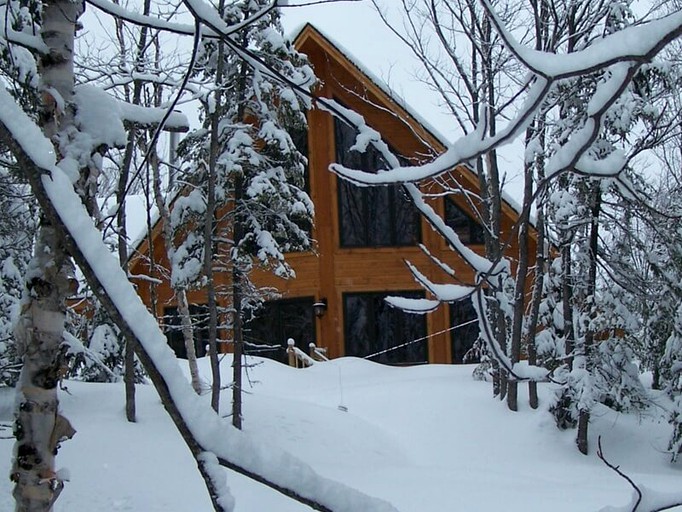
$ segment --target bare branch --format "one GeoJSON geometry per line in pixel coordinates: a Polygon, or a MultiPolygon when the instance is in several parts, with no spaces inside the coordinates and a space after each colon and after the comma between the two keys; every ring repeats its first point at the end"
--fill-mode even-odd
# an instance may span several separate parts
{"type": "Polygon", "coordinates": [[[597,455],[604,464],[622,478],[633,488],[634,492],[633,498],[630,504],[623,507],[608,507],[600,512],[661,512],[673,509],[682,506],[682,492],[670,493],[664,493],[653,491],[637,484],[617,466],[609,462],[604,455],[601,443],[601,437],[599,435],[597,455]]]}

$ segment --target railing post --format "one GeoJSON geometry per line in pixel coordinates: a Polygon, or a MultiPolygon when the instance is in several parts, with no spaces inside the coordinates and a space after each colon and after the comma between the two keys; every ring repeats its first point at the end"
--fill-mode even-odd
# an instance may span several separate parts
{"type": "Polygon", "coordinates": [[[311,358],[316,361],[322,362],[330,360],[326,357],[327,350],[326,348],[318,348],[312,341],[309,345],[309,353],[311,358]]]}
{"type": "Polygon", "coordinates": [[[287,341],[287,350],[289,366],[297,368],[297,366],[298,368],[296,355],[294,349],[295,341],[291,338],[290,337],[287,341]]]}

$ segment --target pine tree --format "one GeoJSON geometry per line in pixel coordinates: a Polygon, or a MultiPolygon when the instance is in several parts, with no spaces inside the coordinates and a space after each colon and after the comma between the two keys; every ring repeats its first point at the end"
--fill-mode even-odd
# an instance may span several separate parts
{"type": "MultiPolygon", "coordinates": [[[[233,422],[238,428],[241,424],[241,364],[243,345],[241,329],[244,319],[262,302],[262,296],[249,281],[249,274],[257,266],[269,269],[276,275],[285,278],[294,275],[285,260],[285,253],[312,248],[309,233],[313,211],[312,203],[305,190],[305,159],[297,149],[290,133],[305,130],[306,123],[305,104],[296,94],[295,88],[280,79],[274,80],[270,74],[271,69],[299,87],[310,88],[314,81],[312,72],[303,59],[283,37],[278,12],[275,8],[234,36],[250,53],[248,58],[261,63],[254,68],[244,61],[244,56],[222,42],[204,40],[199,66],[201,76],[216,88],[203,102],[204,128],[189,136],[182,146],[186,167],[187,193],[175,203],[172,216],[174,230],[185,229],[173,268],[173,275],[187,282],[200,280],[208,291],[209,341],[215,343],[217,336],[217,293],[228,297],[228,313],[234,347],[233,422]],[[231,273],[231,281],[226,290],[215,290],[212,273],[217,266],[231,273]]],[[[237,1],[228,7],[219,4],[218,9],[228,24],[237,23],[266,6],[268,1],[237,1]]],[[[213,405],[217,409],[217,373],[214,369],[213,405]]]]}

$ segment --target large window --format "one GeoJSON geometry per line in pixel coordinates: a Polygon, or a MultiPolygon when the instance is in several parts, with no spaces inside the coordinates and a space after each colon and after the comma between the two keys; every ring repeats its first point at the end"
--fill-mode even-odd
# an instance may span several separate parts
{"type": "Polygon", "coordinates": [[[470,301],[468,300],[462,300],[450,305],[450,317],[452,329],[451,334],[452,362],[457,364],[464,363],[474,363],[480,361],[480,353],[474,348],[480,332],[476,313],[470,301]]]}
{"type": "Polygon", "coordinates": [[[310,297],[302,298],[271,301],[265,303],[257,313],[253,319],[244,325],[243,334],[245,345],[245,353],[269,358],[284,362],[286,357],[287,340],[290,338],[294,340],[297,347],[307,353],[309,344],[316,341],[315,322],[313,311],[314,298],[310,297]]]}
{"type": "Polygon", "coordinates": [[[427,340],[423,339],[426,335],[426,320],[424,315],[410,314],[390,306],[383,299],[388,295],[394,295],[412,297],[423,297],[422,293],[408,292],[364,293],[354,294],[348,293],[343,296],[344,306],[345,352],[347,356],[365,357],[375,354],[370,360],[387,364],[415,364],[428,362],[428,349],[427,340]]]}
{"type": "MultiPolygon", "coordinates": [[[[187,359],[187,355],[182,328],[181,318],[176,307],[166,307],[164,310],[163,324],[168,343],[175,353],[178,358],[187,359]]],[[[208,311],[206,305],[190,305],[189,308],[191,321],[193,329],[193,334],[195,349],[197,357],[202,357],[206,355],[206,347],[209,341],[208,324],[208,311]]]]}
{"type": "Polygon", "coordinates": [[[484,232],[483,227],[458,206],[450,197],[445,197],[445,223],[454,230],[464,244],[484,244],[484,232]]]}
{"type": "MultiPolygon", "coordinates": [[[[417,244],[420,240],[420,225],[418,212],[407,198],[399,185],[368,187],[359,187],[339,178],[338,183],[340,240],[341,247],[409,246],[417,244]]],[[[350,149],[355,143],[356,133],[354,129],[342,121],[335,119],[336,161],[346,167],[372,172],[387,166],[377,150],[370,146],[362,153],[350,149]]]]}

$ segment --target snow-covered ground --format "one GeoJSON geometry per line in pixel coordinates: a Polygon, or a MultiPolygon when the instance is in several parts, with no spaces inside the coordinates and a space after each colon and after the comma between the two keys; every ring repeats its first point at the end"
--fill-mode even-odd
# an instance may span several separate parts
{"type": "MultiPolygon", "coordinates": [[[[545,409],[512,413],[492,398],[490,384],[471,380],[471,366],[425,366],[409,368],[393,368],[347,357],[300,371],[266,360],[249,370],[250,386],[244,400],[244,429],[297,455],[322,474],[390,502],[402,512],[486,511],[525,512],[595,512],[608,505],[623,505],[630,500],[631,488],[593,455],[582,457],[574,447],[574,431],[559,432],[545,409]]],[[[62,408],[79,433],[61,447],[58,464],[69,469],[72,477],[58,501],[54,512],[196,512],[211,511],[211,505],[193,461],[150,385],[138,387],[138,423],[132,425],[124,420],[122,385],[67,382],[68,392],[61,395],[62,408]]],[[[668,424],[656,422],[652,415],[621,415],[602,407],[595,412],[591,426],[592,452],[600,434],[606,457],[637,481],[655,490],[679,491],[682,480],[682,465],[671,466],[664,451],[669,434],[668,424]]],[[[237,503],[236,512],[291,512],[309,509],[229,471],[225,474],[237,503]]],[[[0,429],[0,473],[8,476],[13,441],[9,429],[0,429]]],[[[12,511],[11,482],[5,476],[0,481],[0,511],[12,511]]],[[[8,425],[11,419],[8,390],[0,390],[0,424],[8,425]]],[[[228,357],[222,362],[226,382],[231,369],[228,357]]],[[[229,410],[229,391],[223,397],[224,410],[229,410]]]]}

